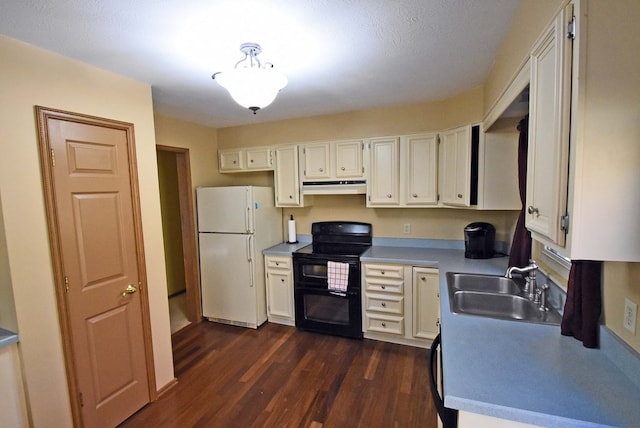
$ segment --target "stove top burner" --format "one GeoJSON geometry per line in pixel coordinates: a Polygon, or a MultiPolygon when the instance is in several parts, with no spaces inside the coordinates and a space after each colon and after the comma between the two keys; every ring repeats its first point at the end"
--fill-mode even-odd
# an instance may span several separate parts
{"type": "Polygon", "coordinates": [[[371,224],[354,222],[317,222],[312,224],[312,244],[306,246],[298,250],[293,253],[294,257],[309,256],[320,258],[329,256],[334,257],[338,256],[358,259],[360,255],[366,251],[372,244],[372,228],[371,224]]]}

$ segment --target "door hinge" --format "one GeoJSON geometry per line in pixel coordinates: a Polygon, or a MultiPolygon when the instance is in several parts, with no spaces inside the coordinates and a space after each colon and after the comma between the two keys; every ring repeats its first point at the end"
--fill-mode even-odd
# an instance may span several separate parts
{"type": "Polygon", "coordinates": [[[55,167],[56,162],[55,161],[55,153],[54,149],[50,149],[50,154],[52,167],[55,167]]]}
{"type": "Polygon", "coordinates": [[[82,392],[79,392],[79,401],[80,407],[84,407],[84,403],[83,394],[82,392]]]}
{"type": "Polygon", "coordinates": [[[436,140],[438,145],[439,144],[441,143],[440,135],[437,135],[436,140]]]}
{"type": "Polygon", "coordinates": [[[566,34],[567,38],[574,40],[576,37],[576,17],[572,16],[571,20],[567,23],[567,30],[566,34]]]}
{"type": "Polygon", "coordinates": [[[66,275],[64,278],[64,284],[65,292],[69,293],[69,279],[66,275]]]}
{"type": "Polygon", "coordinates": [[[568,214],[560,217],[560,229],[566,231],[568,231],[569,225],[569,216],[568,214]]]}

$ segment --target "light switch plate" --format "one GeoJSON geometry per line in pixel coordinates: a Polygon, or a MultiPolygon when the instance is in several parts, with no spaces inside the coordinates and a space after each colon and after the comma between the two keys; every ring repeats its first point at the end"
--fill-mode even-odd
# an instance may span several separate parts
{"type": "Polygon", "coordinates": [[[637,304],[625,297],[624,315],[623,320],[623,327],[634,335],[635,335],[637,315],[637,304]]]}

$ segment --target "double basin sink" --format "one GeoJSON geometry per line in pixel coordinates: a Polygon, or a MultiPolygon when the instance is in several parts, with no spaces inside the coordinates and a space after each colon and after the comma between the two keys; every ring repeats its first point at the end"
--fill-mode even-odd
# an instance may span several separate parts
{"type": "Polygon", "coordinates": [[[481,316],[492,318],[526,322],[559,325],[561,320],[560,314],[554,309],[542,310],[539,305],[531,301],[525,296],[522,284],[513,279],[502,276],[447,272],[447,280],[450,308],[453,313],[481,316]]]}

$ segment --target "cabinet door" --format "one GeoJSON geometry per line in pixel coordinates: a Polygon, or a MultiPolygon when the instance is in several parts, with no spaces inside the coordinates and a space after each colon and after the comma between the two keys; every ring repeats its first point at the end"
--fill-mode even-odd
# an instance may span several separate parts
{"type": "Polygon", "coordinates": [[[561,218],[566,212],[567,181],[568,175],[569,125],[571,87],[571,66],[572,42],[564,34],[564,26],[569,12],[565,9],[556,19],[533,49],[531,57],[530,106],[527,177],[527,211],[525,222],[527,228],[563,247],[565,239],[565,231],[561,230],[561,218]]]}
{"type": "Polygon", "coordinates": [[[300,206],[300,188],[298,172],[298,146],[284,146],[276,149],[276,160],[274,180],[275,184],[275,188],[276,206],[300,206]]]}
{"type": "Polygon", "coordinates": [[[413,267],[413,336],[417,338],[432,339],[438,334],[439,326],[439,278],[438,269],[413,267]]]}
{"type": "Polygon", "coordinates": [[[376,206],[399,205],[399,138],[379,138],[370,140],[370,175],[367,186],[368,188],[368,197],[367,206],[376,206]]]}
{"type": "Polygon", "coordinates": [[[276,316],[293,319],[293,288],[292,274],[291,270],[267,270],[267,286],[268,316],[276,316]]]}
{"type": "Polygon", "coordinates": [[[427,205],[433,205],[437,204],[437,175],[438,153],[437,134],[426,134],[405,137],[402,142],[404,153],[406,166],[405,171],[401,171],[405,174],[406,184],[404,187],[404,201],[406,205],[414,205],[418,206],[427,205]]]}
{"type": "Polygon", "coordinates": [[[444,205],[465,206],[470,206],[471,158],[471,136],[470,127],[468,125],[441,133],[441,142],[440,153],[442,165],[441,190],[442,201],[444,205]]]}
{"type": "Polygon", "coordinates": [[[241,149],[226,149],[218,151],[219,161],[219,171],[222,172],[239,171],[244,169],[244,165],[242,153],[241,149]]]}
{"type": "Polygon", "coordinates": [[[265,147],[260,147],[258,148],[252,148],[246,149],[246,166],[247,170],[273,170],[272,155],[272,149],[265,147]]]}
{"type": "Polygon", "coordinates": [[[357,140],[353,141],[336,142],[335,145],[335,174],[336,178],[361,178],[364,173],[363,169],[362,140],[357,140]]]}
{"type": "Polygon", "coordinates": [[[330,143],[318,143],[316,144],[305,144],[303,149],[304,169],[303,176],[305,180],[314,179],[326,179],[331,177],[330,158],[330,143]]]}

